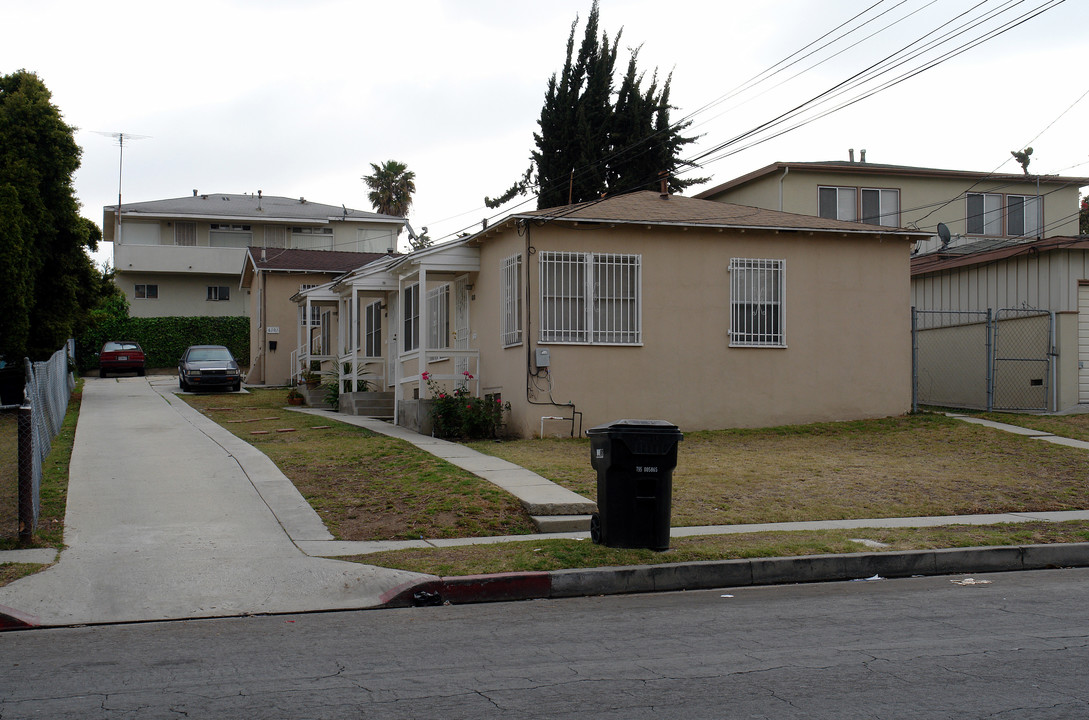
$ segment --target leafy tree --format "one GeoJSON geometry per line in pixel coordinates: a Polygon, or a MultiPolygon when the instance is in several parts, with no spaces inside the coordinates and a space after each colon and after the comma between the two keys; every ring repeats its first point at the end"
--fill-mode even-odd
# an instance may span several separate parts
{"type": "Polygon", "coordinates": [[[79,205],[72,186],[72,176],[80,164],[81,151],[43,81],[33,72],[22,70],[0,77],[0,261],[6,294],[0,314],[0,353],[10,360],[26,354],[35,359],[47,357],[77,332],[100,289],[96,270],[86,250],[95,250],[101,233],[94,224],[78,215],[79,205]]]}
{"type": "Polygon", "coordinates": [[[497,198],[485,198],[485,205],[493,209],[534,188],[538,195],[538,209],[595,199],[604,195],[658,187],[660,175],[666,174],[671,192],[705,181],[705,177],[683,180],[676,177],[679,151],[697,138],[681,135],[691,125],[690,121],[672,125],[669,118],[671,73],[660,87],[656,70],[649,88],[642,91],[643,74],[637,68],[638,48],[633,50],[619,88],[613,89],[617,55],[622,30],[611,41],[604,31],[598,38],[599,18],[598,1],[593,1],[577,56],[574,47],[578,18],[572,25],[567,44],[567,57],[562,71],[550,78],[538,124],[540,131],[534,134],[536,149],[531,152],[531,163],[524,176],[497,198]]]}
{"type": "Polygon", "coordinates": [[[414,172],[408,170],[406,164],[391,159],[380,166],[371,162],[372,174],[361,178],[371,190],[368,194],[368,198],[375,210],[379,213],[401,217],[407,217],[412,201],[412,196],[415,191],[414,172]]]}

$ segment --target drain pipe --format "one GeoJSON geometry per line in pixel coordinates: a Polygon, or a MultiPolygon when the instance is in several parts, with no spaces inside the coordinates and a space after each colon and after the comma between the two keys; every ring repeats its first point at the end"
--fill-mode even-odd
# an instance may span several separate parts
{"type": "Polygon", "coordinates": [[[789,172],[790,168],[788,166],[784,168],[784,171],[778,182],[779,204],[778,210],[781,212],[783,211],[783,183],[789,172]]]}

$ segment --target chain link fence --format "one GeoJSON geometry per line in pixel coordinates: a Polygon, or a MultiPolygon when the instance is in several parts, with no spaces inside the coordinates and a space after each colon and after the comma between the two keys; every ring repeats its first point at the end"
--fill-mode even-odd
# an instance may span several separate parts
{"type": "Polygon", "coordinates": [[[5,405],[0,410],[0,477],[0,537],[16,536],[24,540],[29,539],[36,528],[40,510],[40,493],[43,462],[50,452],[53,440],[61,430],[75,380],[68,368],[69,347],[57,351],[48,361],[32,363],[29,359],[25,360],[24,402],[21,406],[5,405]]]}
{"type": "Polygon", "coordinates": [[[912,308],[913,377],[913,410],[925,405],[983,410],[1047,411],[1051,409],[1051,398],[1054,349],[1054,316],[1045,310],[1010,308],[981,311],[922,311],[912,308]]]}

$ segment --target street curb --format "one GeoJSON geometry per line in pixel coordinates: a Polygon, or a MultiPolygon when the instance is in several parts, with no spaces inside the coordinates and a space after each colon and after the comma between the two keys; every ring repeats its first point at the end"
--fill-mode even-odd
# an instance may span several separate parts
{"type": "Polygon", "coordinates": [[[726,560],[620,567],[610,567],[436,578],[403,584],[380,597],[382,608],[562,598],[607,595],[866,579],[1016,571],[1089,566],[1089,543],[1001,546],[893,552],[880,552],[726,560]]]}
{"type": "Polygon", "coordinates": [[[40,617],[12,608],[0,604],[0,631],[32,629],[40,626],[40,617]]]}

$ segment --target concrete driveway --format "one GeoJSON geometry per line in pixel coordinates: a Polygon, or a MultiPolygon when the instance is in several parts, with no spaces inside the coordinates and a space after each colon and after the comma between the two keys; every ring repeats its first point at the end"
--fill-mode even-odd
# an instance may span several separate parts
{"type": "Polygon", "coordinates": [[[291,484],[267,458],[175,397],[176,379],[152,376],[148,378],[86,379],[71,465],[65,536],[67,546],[55,567],[0,588],[0,604],[38,616],[43,626],[375,607],[382,593],[427,576],[304,555],[294,542],[331,539],[320,520],[291,484]]]}

